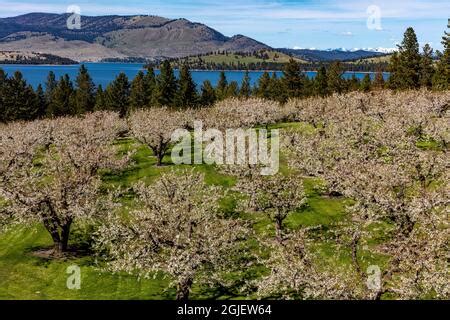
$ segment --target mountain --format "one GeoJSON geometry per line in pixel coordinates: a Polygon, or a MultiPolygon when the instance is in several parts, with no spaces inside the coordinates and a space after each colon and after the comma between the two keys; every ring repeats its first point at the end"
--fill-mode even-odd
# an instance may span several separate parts
{"type": "Polygon", "coordinates": [[[352,61],[369,58],[377,57],[386,55],[386,53],[370,51],[362,50],[350,51],[346,51],[337,49],[331,50],[322,50],[300,49],[291,49],[284,48],[276,50],[295,57],[313,62],[319,62],[342,61],[352,61]]]}
{"type": "Polygon", "coordinates": [[[98,61],[104,59],[124,59],[132,57],[149,59],[162,57],[173,58],[226,50],[238,52],[252,52],[257,50],[270,49],[267,45],[242,35],[228,37],[213,29],[201,23],[196,23],[183,19],[171,19],[155,16],[120,16],[116,15],[106,16],[81,16],[81,29],[67,29],[67,22],[71,14],[32,13],[19,16],[0,19],[0,51],[21,51],[47,53],[79,61],[98,61]]]}

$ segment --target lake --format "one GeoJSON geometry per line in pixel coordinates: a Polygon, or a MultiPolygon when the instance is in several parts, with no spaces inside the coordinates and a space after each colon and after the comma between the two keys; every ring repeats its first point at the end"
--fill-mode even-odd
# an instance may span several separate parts
{"type": "MultiPolygon", "coordinates": [[[[48,75],[49,71],[53,71],[58,79],[62,76],[67,73],[73,81],[75,79],[80,65],[66,65],[62,66],[50,65],[0,65],[1,68],[11,76],[17,70],[21,71],[27,82],[36,88],[40,84],[44,84],[48,75]]],[[[120,72],[124,72],[128,76],[131,81],[140,70],[144,70],[143,64],[131,63],[84,63],[96,85],[100,84],[105,88],[120,72]]],[[[214,86],[217,84],[220,71],[192,71],[193,80],[200,86],[206,80],[210,80],[214,86]]],[[[228,82],[235,81],[241,83],[245,73],[244,71],[225,71],[228,82]]],[[[262,71],[250,71],[251,84],[254,85],[264,72],[262,71]]],[[[354,73],[358,79],[362,79],[366,73],[360,72],[345,72],[343,78],[351,78],[354,73]]],[[[316,72],[306,72],[308,77],[314,77],[316,72]]],[[[280,77],[283,72],[277,72],[280,77]]],[[[385,74],[386,79],[389,74],[385,74]]],[[[154,73],[158,74],[158,70],[154,73]]],[[[375,75],[371,74],[372,78],[375,75]]],[[[176,75],[179,73],[175,71],[176,75]]]]}

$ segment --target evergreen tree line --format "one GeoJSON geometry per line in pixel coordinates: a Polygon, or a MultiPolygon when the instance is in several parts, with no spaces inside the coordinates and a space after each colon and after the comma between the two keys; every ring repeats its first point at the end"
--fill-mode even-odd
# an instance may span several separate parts
{"type": "MultiPolygon", "coordinates": [[[[266,61],[260,62],[249,62],[249,63],[237,61],[237,62],[224,63],[216,62],[210,62],[202,60],[187,60],[180,59],[171,61],[172,66],[177,69],[186,64],[193,70],[240,70],[263,71],[267,70],[276,71],[283,71],[285,63],[281,62],[266,61]]],[[[386,62],[370,62],[365,61],[352,63],[346,62],[342,62],[342,66],[346,71],[355,72],[374,72],[378,70],[382,70],[387,71],[389,64],[386,62]]],[[[328,68],[331,66],[332,62],[323,62],[321,63],[315,62],[303,63],[301,65],[303,71],[316,71],[319,67],[324,66],[328,68]]],[[[158,64],[150,63],[149,65],[153,67],[158,67],[158,64]]]]}
{"type": "Polygon", "coordinates": [[[314,78],[307,78],[301,64],[292,59],[284,65],[282,77],[278,77],[276,73],[264,72],[255,86],[251,85],[248,70],[240,84],[235,81],[228,82],[224,71],[220,73],[218,84],[214,87],[209,80],[204,81],[199,90],[187,65],[182,65],[178,80],[169,61],[163,62],[157,77],[152,67],[148,67],[146,72],[140,71],[131,82],[123,72],[105,88],[100,85],[96,87],[85,66],[81,65],[74,84],[67,74],[57,80],[54,73],[50,71],[44,89],[40,84],[35,91],[23,78],[19,71],[9,78],[0,68],[0,122],[19,120],[32,120],[37,118],[76,115],[99,110],[114,110],[124,117],[133,109],[166,106],[176,108],[192,108],[212,105],[217,101],[232,97],[248,98],[252,96],[284,102],[291,98],[304,98],[312,96],[325,96],[335,93],[343,93],[356,90],[367,91],[386,88],[400,90],[424,87],[437,90],[448,90],[450,86],[450,35],[446,32],[443,39],[444,51],[437,54],[439,58],[438,62],[433,61],[433,50],[426,44],[421,55],[415,31],[410,27],[405,33],[404,39],[397,53],[393,55],[389,68],[392,74],[386,83],[382,71],[377,71],[373,80],[368,73],[361,81],[354,75],[349,79],[343,79],[344,68],[342,63],[336,62],[328,66],[322,65],[314,78]]]}

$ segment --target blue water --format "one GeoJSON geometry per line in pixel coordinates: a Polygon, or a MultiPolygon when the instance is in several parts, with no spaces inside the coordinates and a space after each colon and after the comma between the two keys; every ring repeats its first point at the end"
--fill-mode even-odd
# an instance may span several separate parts
{"type": "MultiPolygon", "coordinates": [[[[10,75],[13,75],[15,71],[19,70],[23,75],[25,80],[35,88],[40,84],[44,84],[48,75],[49,71],[53,71],[57,79],[67,73],[73,81],[75,79],[80,65],[67,65],[63,66],[47,65],[0,65],[1,68],[10,75]]],[[[143,64],[127,63],[87,63],[85,64],[96,86],[100,84],[105,88],[120,72],[124,72],[128,76],[131,81],[140,70],[144,70],[143,64]]],[[[217,84],[220,71],[192,71],[192,76],[195,82],[200,86],[204,80],[210,80],[213,85],[217,84]]],[[[244,71],[225,71],[228,82],[235,81],[241,83],[245,73],[244,71]]],[[[262,71],[250,71],[251,84],[254,85],[264,72],[262,71]]],[[[343,78],[351,78],[354,73],[358,79],[362,79],[366,73],[358,72],[346,72],[343,78]]],[[[314,77],[316,72],[305,72],[310,77],[314,77]]],[[[278,76],[282,76],[282,72],[277,72],[278,76]]],[[[160,73],[156,70],[156,74],[160,73]]],[[[177,70],[175,73],[178,74],[177,70]]]]}

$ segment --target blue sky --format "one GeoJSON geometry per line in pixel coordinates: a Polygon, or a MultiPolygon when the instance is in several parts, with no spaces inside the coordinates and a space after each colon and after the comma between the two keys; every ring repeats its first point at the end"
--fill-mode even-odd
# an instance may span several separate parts
{"type": "Polygon", "coordinates": [[[393,48],[401,40],[404,30],[409,26],[415,27],[421,45],[429,42],[434,48],[441,49],[441,39],[450,17],[450,0],[349,0],[343,1],[321,0],[197,0],[190,1],[184,0],[103,0],[99,1],[75,0],[69,2],[53,0],[0,0],[0,16],[5,17],[31,12],[65,12],[69,5],[78,5],[83,15],[134,14],[148,14],[174,18],[186,18],[192,21],[204,23],[229,36],[236,34],[244,34],[275,47],[328,49],[326,48],[393,48]],[[380,11],[380,28],[368,28],[367,21],[369,17],[368,8],[375,5],[380,11]]]}

